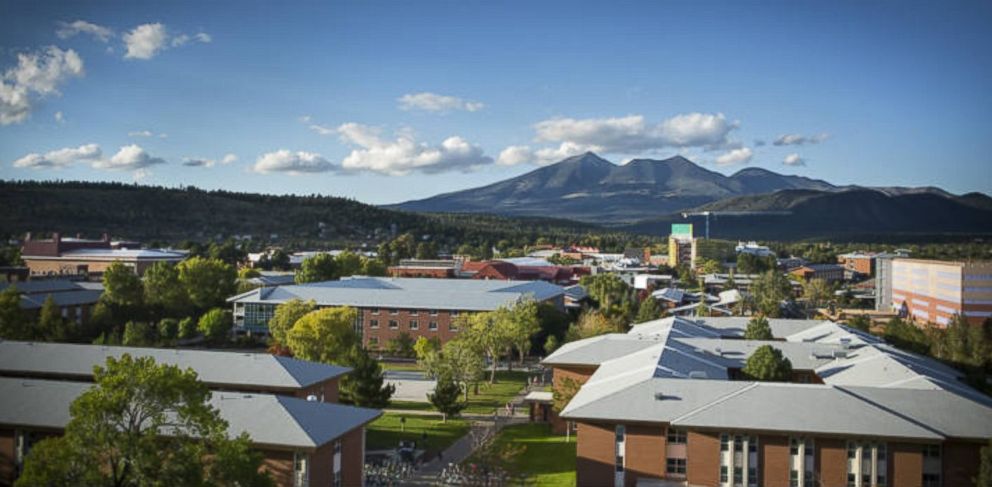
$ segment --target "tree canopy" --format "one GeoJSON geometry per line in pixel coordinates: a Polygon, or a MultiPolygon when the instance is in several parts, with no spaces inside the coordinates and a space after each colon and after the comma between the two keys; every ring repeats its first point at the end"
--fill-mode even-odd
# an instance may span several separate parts
{"type": "Polygon", "coordinates": [[[751,285],[750,292],[752,298],[757,309],[766,316],[771,317],[780,317],[782,312],[781,307],[783,301],[791,301],[793,296],[791,282],[782,273],[775,270],[769,270],[758,277],[751,285]]]}
{"type": "Polygon", "coordinates": [[[193,306],[202,311],[215,307],[224,306],[227,298],[235,293],[237,275],[233,266],[217,259],[210,259],[199,257],[192,257],[178,264],[179,280],[185,289],[189,299],[193,306]]]}
{"type": "Polygon", "coordinates": [[[754,352],[747,360],[745,366],[742,371],[745,376],[750,379],[760,381],[767,381],[786,382],[791,379],[792,369],[791,361],[785,358],[780,350],[770,345],[764,345],[757,348],[754,352]]]}
{"type": "Polygon", "coordinates": [[[378,361],[371,357],[365,349],[356,344],[348,353],[345,363],[352,368],[352,372],[343,379],[341,385],[342,402],[356,405],[356,406],[381,409],[389,406],[392,395],[395,391],[394,385],[384,383],[384,373],[378,361]]]}
{"type": "Polygon", "coordinates": [[[346,357],[353,346],[357,344],[357,337],[353,327],[358,314],[354,308],[346,307],[334,307],[315,310],[301,317],[287,333],[286,344],[299,359],[334,364],[345,364],[346,357]]]}
{"type": "Polygon", "coordinates": [[[768,321],[763,315],[757,315],[748,321],[745,331],[744,338],[748,340],[773,340],[773,335],[768,321]]]}
{"type": "Polygon", "coordinates": [[[273,340],[277,343],[282,345],[286,344],[288,332],[299,319],[316,309],[316,302],[312,300],[306,301],[298,299],[292,299],[278,305],[275,309],[273,316],[268,323],[268,329],[273,340]]]}

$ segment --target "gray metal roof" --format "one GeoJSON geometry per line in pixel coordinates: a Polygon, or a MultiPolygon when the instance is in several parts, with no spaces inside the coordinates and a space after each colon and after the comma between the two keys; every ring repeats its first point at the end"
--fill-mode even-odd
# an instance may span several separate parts
{"type": "Polygon", "coordinates": [[[923,390],[896,388],[844,387],[843,389],[862,399],[933,429],[948,437],[980,439],[984,441],[992,436],[992,403],[989,398],[969,398],[944,390],[923,390]]]}
{"type": "MultiPolygon", "coordinates": [[[[253,443],[294,448],[315,448],[334,440],[354,429],[364,425],[380,416],[382,411],[320,402],[312,402],[290,397],[267,394],[247,394],[228,392],[213,392],[210,402],[229,424],[229,433],[232,437],[244,432],[249,434],[253,443]]],[[[0,378],[0,424],[60,429],[65,427],[70,418],[69,411],[72,402],[93,385],[79,382],[0,378]]]]}
{"type": "MultiPolygon", "coordinates": [[[[692,319],[701,324],[720,331],[721,335],[728,337],[743,337],[748,323],[752,317],[745,317],[729,316],[727,317],[697,317],[692,319]]],[[[768,319],[772,334],[776,338],[784,338],[799,332],[819,325],[823,323],[830,323],[827,321],[792,319],[770,318],[768,319]]]]}
{"type": "Polygon", "coordinates": [[[193,369],[202,381],[208,384],[239,386],[250,388],[297,389],[340,376],[351,370],[347,368],[260,353],[225,352],[219,351],[125,347],[56,343],[23,342],[0,340],[0,372],[9,375],[14,373],[88,377],[92,376],[94,366],[103,365],[108,357],[119,357],[126,353],[136,357],[150,356],[157,362],[193,369]]]}
{"type": "Polygon", "coordinates": [[[103,293],[102,290],[79,289],[72,291],[53,292],[49,294],[24,294],[20,296],[20,307],[23,309],[40,309],[50,295],[58,307],[88,305],[96,304],[103,293]]]}
{"type": "Polygon", "coordinates": [[[821,345],[813,347],[807,344],[779,341],[695,338],[677,338],[676,340],[687,345],[696,351],[709,355],[711,359],[728,367],[743,368],[747,360],[757,348],[768,345],[778,350],[791,362],[793,369],[813,370],[834,360],[833,353],[842,347],[833,345],[821,345]]]}
{"type": "Polygon", "coordinates": [[[658,338],[638,338],[623,334],[607,334],[564,344],[541,362],[547,365],[599,365],[609,360],[627,355],[634,352],[659,344],[658,338]]]}
{"type": "Polygon", "coordinates": [[[565,291],[561,287],[542,281],[516,281],[460,279],[353,277],[340,280],[254,290],[228,299],[229,302],[278,304],[292,299],[313,300],[319,305],[419,309],[435,309],[481,311],[490,311],[528,297],[541,301],[552,299],[563,295],[565,291]]]}

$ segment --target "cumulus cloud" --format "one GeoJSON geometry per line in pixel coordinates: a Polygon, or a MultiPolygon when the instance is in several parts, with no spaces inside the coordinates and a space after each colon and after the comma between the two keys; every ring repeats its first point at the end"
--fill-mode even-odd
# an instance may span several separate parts
{"type": "Polygon", "coordinates": [[[159,164],[164,164],[165,160],[161,158],[152,156],[139,146],[135,144],[131,144],[120,148],[118,152],[108,160],[104,159],[94,161],[93,167],[100,169],[115,170],[136,170],[159,164]]]}
{"type": "Polygon", "coordinates": [[[138,137],[149,138],[154,137],[163,138],[163,139],[168,137],[168,135],[164,133],[158,133],[148,130],[141,130],[137,131],[133,131],[127,133],[129,137],[138,137]]]}
{"type": "Polygon", "coordinates": [[[202,158],[185,158],[182,165],[189,167],[211,167],[218,163],[225,165],[230,164],[237,161],[237,156],[231,152],[225,155],[218,161],[214,159],[202,158]]]}
{"type": "Polygon", "coordinates": [[[715,159],[716,165],[723,166],[745,164],[751,160],[753,156],[753,150],[747,147],[744,147],[731,150],[726,152],[715,159]]]}
{"type": "Polygon", "coordinates": [[[805,166],[806,164],[804,159],[797,153],[792,153],[787,155],[786,155],[783,161],[783,165],[790,166],[805,166]]]}
{"type": "Polygon", "coordinates": [[[87,34],[100,41],[106,43],[114,36],[114,32],[109,28],[82,20],[77,20],[72,22],[58,22],[58,27],[56,34],[59,38],[64,39],[70,38],[80,34],[87,34]]]}
{"type": "Polygon", "coordinates": [[[102,152],[100,148],[97,144],[88,144],[73,148],[66,148],[50,151],[44,154],[34,153],[28,154],[21,158],[13,162],[13,166],[19,168],[32,168],[36,169],[49,168],[62,168],[70,166],[78,162],[94,162],[99,160],[102,156],[102,152]]]}
{"type": "Polygon", "coordinates": [[[83,61],[74,50],[63,50],[57,47],[51,46],[40,51],[23,53],[18,54],[18,62],[16,66],[8,69],[0,76],[0,126],[23,122],[30,115],[35,97],[60,96],[59,87],[71,78],[84,76],[83,61]]]}
{"type": "Polygon", "coordinates": [[[829,134],[825,133],[808,136],[797,134],[785,134],[778,137],[773,143],[776,146],[800,145],[811,144],[817,144],[826,140],[829,138],[829,134]]]}
{"type": "Polygon", "coordinates": [[[229,153],[224,155],[220,161],[221,164],[226,165],[231,164],[237,161],[238,159],[237,155],[236,155],[232,153],[229,153]]]}
{"type": "Polygon", "coordinates": [[[435,112],[442,112],[462,110],[472,112],[478,111],[484,108],[484,104],[480,102],[465,100],[458,97],[426,92],[411,94],[406,94],[398,99],[399,107],[403,110],[421,110],[435,112]]]}
{"type": "Polygon", "coordinates": [[[162,51],[171,47],[179,47],[193,42],[204,43],[212,43],[212,38],[209,34],[201,32],[193,35],[180,33],[175,35],[170,34],[165,25],[158,23],[141,24],[123,35],[126,52],[124,57],[128,59],[141,59],[146,60],[154,57],[162,51]]]}
{"type": "Polygon", "coordinates": [[[636,154],[668,147],[692,147],[721,148],[729,144],[729,134],[738,127],[737,123],[729,120],[722,114],[687,113],[677,115],[654,124],[647,123],[642,115],[631,115],[624,117],[583,119],[555,118],[540,122],[535,125],[538,141],[568,143],[601,152],[636,154]]]}
{"type": "Polygon", "coordinates": [[[584,153],[595,149],[595,147],[584,146],[570,142],[563,142],[559,146],[542,148],[534,150],[527,146],[510,146],[501,151],[497,159],[497,164],[506,166],[510,166],[522,164],[534,164],[540,166],[544,166],[558,162],[563,159],[584,153]]]}
{"type": "Polygon", "coordinates": [[[531,162],[533,158],[533,153],[529,146],[508,146],[501,151],[497,158],[497,164],[505,166],[512,166],[531,162]]]}
{"type": "Polygon", "coordinates": [[[300,151],[294,152],[285,149],[264,154],[257,159],[251,170],[259,173],[284,172],[294,175],[309,173],[316,173],[332,171],[336,169],[334,165],[318,153],[300,151]]]}
{"type": "Polygon", "coordinates": [[[404,175],[415,171],[431,174],[454,170],[469,171],[493,163],[493,159],[485,155],[481,148],[458,136],[447,137],[440,145],[433,145],[417,142],[411,133],[404,131],[400,133],[393,139],[385,139],[380,136],[380,129],[354,123],[347,123],[338,127],[338,132],[343,142],[356,147],[342,162],[342,169],[349,171],[369,171],[389,175],[404,175]]]}

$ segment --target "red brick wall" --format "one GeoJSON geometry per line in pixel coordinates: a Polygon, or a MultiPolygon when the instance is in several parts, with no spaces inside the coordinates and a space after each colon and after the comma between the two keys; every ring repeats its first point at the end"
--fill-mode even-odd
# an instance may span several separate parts
{"type": "Polygon", "coordinates": [[[626,425],[625,464],[625,484],[629,487],[635,487],[639,478],[661,479],[664,475],[666,464],[666,439],[665,428],[660,425],[626,425]]]}
{"type": "Polygon", "coordinates": [[[611,424],[580,423],[578,424],[577,443],[577,459],[576,470],[578,487],[597,487],[612,486],[614,482],[615,456],[615,425],[611,424]]]}
{"type": "Polygon", "coordinates": [[[720,442],[718,433],[690,431],[687,434],[687,480],[690,485],[709,486],[716,486],[719,482],[719,464],[720,442]]]}
{"type": "Polygon", "coordinates": [[[788,487],[790,471],[790,447],[789,436],[768,436],[762,435],[759,439],[759,459],[760,469],[763,480],[762,485],[766,487],[788,487]]]}
{"type": "Polygon", "coordinates": [[[888,446],[890,453],[889,471],[888,473],[891,480],[891,485],[902,487],[920,487],[922,483],[923,459],[921,445],[901,443],[890,443],[888,446]]]}
{"type": "Polygon", "coordinates": [[[0,431],[0,485],[12,485],[14,480],[15,464],[15,431],[11,428],[2,428],[0,431]]]}
{"type": "Polygon", "coordinates": [[[846,441],[838,439],[825,439],[817,438],[815,442],[816,452],[816,462],[821,480],[821,484],[825,487],[844,487],[847,483],[847,456],[846,441]]]}
{"type": "MultiPolygon", "coordinates": [[[[561,381],[567,378],[574,380],[580,384],[584,384],[595,371],[598,366],[553,366],[552,388],[557,389],[560,385],[561,381]]],[[[565,420],[559,417],[556,412],[552,410],[550,418],[550,423],[552,427],[552,431],[557,434],[565,434],[567,425],[565,420]]]]}
{"type": "Polygon", "coordinates": [[[365,427],[354,430],[346,435],[342,438],[342,478],[344,486],[361,486],[364,462],[365,448],[364,440],[365,436],[365,427]]]}
{"type": "Polygon", "coordinates": [[[973,485],[971,478],[977,476],[980,459],[980,448],[988,443],[975,443],[956,441],[948,441],[943,444],[942,456],[943,470],[943,486],[960,486],[973,485]]]}
{"type": "Polygon", "coordinates": [[[464,316],[467,312],[462,312],[455,316],[446,310],[438,310],[437,315],[432,316],[429,310],[419,310],[399,309],[397,315],[390,314],[390,308],[379,308],[378,314],[373,314],[373,308],[362,308],[362,314],[363,338],[365,346],[371,349],[384,349],[389,340],[397,338],[401,333],[407,333],[415,340],[421,336],[429,338],[437,337],[443,343],[457,336],[458,332],[450,329],[450,325],[460,316],[464,316]],[[438,327],[436,331],[429,330],[429,323],[436,320],[438,327]],[[397,321],[398,329],[389,329],[390,320],[397,321]],[[418,329],[414,330],[410,329],[410,321],[418,321],[418,329]],[[370,337],[378,337],[378,346],[370,345],[370,337]],[[378,328],[372,328],[370,323],[374,320],[378,321],[378,328]]]}
{"type": "Polygon", "coordinates": [[[308,388],[297,391],[294,396],[304,400],[311,395],[316,395],[319,401],[323,393],[323,402],[332,403],[339,403],[339,378],[334,378],[323,382],[313,385],[308,388]]]}
{"type": "Polygon", "coordinates": [[[260,450],[264,457],[262,469],[268,472],[277,486],[293,486],[293,452],[281,450],[260,450]]]}

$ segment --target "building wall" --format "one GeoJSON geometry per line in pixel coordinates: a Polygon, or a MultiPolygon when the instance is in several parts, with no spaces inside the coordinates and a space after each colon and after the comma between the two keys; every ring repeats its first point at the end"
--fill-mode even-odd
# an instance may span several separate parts
{"type": "Polygon", "coordinates": [[[583,423],[581,421],[578,425],[577,439],[576,482],[577,487],[601,487],[614,485],[615,453],[615,425],[609,424],[583,423]]]}
{"type": "Polygon", "coordinates": [[[690,430],[687,435],[687,480],[690,485],[709,486],[716,486],[719,482],[719,464],[720,442],[718,433],[694,431],[690,430]]]}
{"type": "MultiPolygon", "coordinates": [[[[92,276],[98,276],[103,274],[109,266],[118,261],[102,260],[84,260],[52,259],[33,257],[23,257],[25,264],[29,269],[32,276],[62,275],[68,275],[72,276],[81,274],[80,269],[85,268],[85,274],[92,276]]],[[[157,261],[151,260],[118,260],[133,269],[140,276],[157,261]]]]}
{"type": "Polygon", "coordinates": [[[828,438],[815,438],[815,445],[816,452],[815,457],[815,461],[819,474],[821,484],[825,487],[842,487],[847,485],[847,445],[845,440],[828,438]]]}
{"type": "Polygon", "coordinates": [[[889,476],[892,480],[890,485],[902,487],[921,487],[922,483],[923,465],[922,449],[920,445],[905,443],[891,443],[889,446],[891,461],[889,467],[889,476]]]}
{"type": "Polygon", "coordinates": [[[942,445],[943,481],[943,486],[960,486],[973,485],[971,478],[977,477],[980,461],[980,449],[989,443],[975,443],[959,441],[947,441],[942,445]]]}
{"type": "Polygon", "coordinates": [[[765,487],[788,487],[791,457],[790,452],[790,440],[788,436],[781,436],[761,435],[759,439],[759,461],[762,481],[761,485],[765,487]]]}
{"type": "Polygon", "coordinates": [[[14,480],[15,468],[15,432],[13,428],[0,428],[0,486],[12,485],[14,480]]]}
{"type": "Polygon", "coordinates": [[[972,324],[980,324],[987,318],[992,316],[992,262],[974,262],[965,264],[963,275],[963,290],[962,294],[963,304],[963,311],[972,324]]]}
{"type": "Polygon", "coordinates": [[[291,487],[294,485],[293,478],[293,463],[294,455],[292,451],[284,450],[261,450],[263,457],[262,470],[266,471],[273,478],[275,485],[282,487],[291,487]]]}
{"type": "Polygon", "coordinates": [[[322,401],[329,403],[339,403],[339,378],[334,378],[323,382],[313,385],[306,389],[302,389],[293,394],[296,398],[305,399],[311,395],[317,396],[318,400],[323,397],[322,401]]]}
{"type": "Polygon", "coordinates": [[[416,267],[408,267],[394,266],[388,268],[388,274],[392,277],[415,278],[454,278],[454,269],[449,267],[440,268],[416,267]]]}
{"type": "Polygon", "coordinates": [[[457,319],[463,312],[444,310],[437,310],[437,315],[431,315],[431,310],[396,309],[397,314],[391,314],[391,308],[362,308],[363,343],[366,347],[374,350],[386,348],[388,342],[403,333],[407,333],[415,340],[422,335],[428,339],[437,337],[443,344],[456,337],[458,333],[457,328],[453,328],[457,319]],[[390,320],[397,322],[397,329],[391,329],[389,325],[390,320]],[[430,330],[430,322],[437,322],[437,330],[430,330]],[[411,329],[411,321],[416,321],[418,329],[411,329]],[[373,327],[373,321],[377,322],[377,326],[373,327]]]}
{"type": "Polygon", "coordinates": [[[635,487],[639,479],[661,479],[665,475],[666,461],[666,432],[664,427],[660,425],[635,425],[627,424],[626,429],[625,485],[629,487],[635,487]]]}
{"type": "Polygon", "coordinates": [[[361,427],[351,432],[342,437],[342,473],[343,485],[346,487],[354,485],[359,486],[363,485],[363,472],[365,452],[365,428],[361,427]]]}
{"type": "MultiPolygon", "coordinates": [[[[557,390],[560,386],[562,381],[567,378],[574,380],[580,385],[585,383],[596,370],[597,366],[553,366],[552,389],[557,390]]],[[[563,435],[566,431],[567,423],[564,419],[560,418],[556,412],[552,410],[549,420],[554,433],[563,435]]]]}

